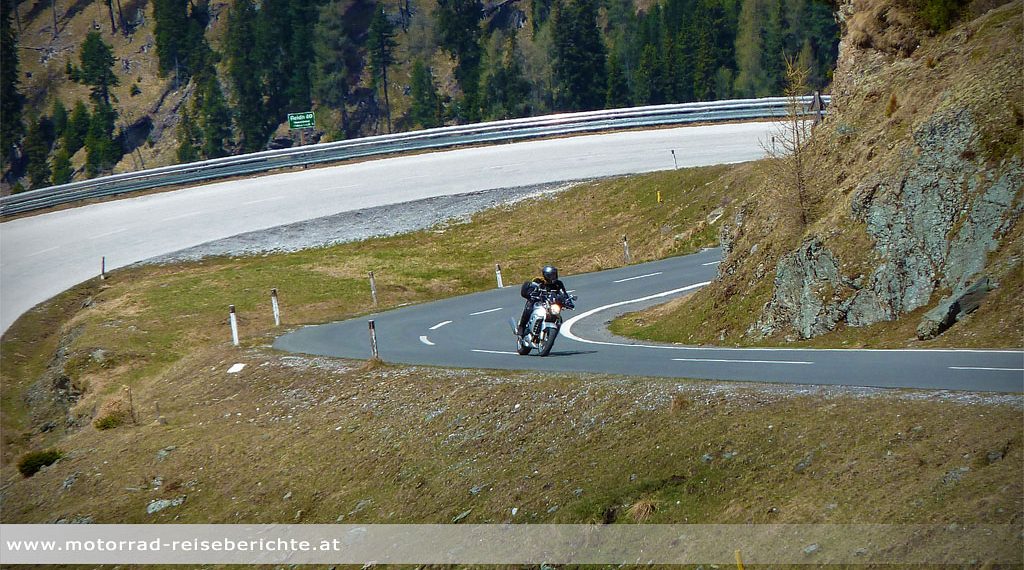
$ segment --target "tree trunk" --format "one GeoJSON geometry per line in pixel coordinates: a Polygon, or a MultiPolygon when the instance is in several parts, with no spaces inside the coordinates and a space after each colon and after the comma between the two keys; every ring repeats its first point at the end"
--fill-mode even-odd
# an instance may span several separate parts
{"type": "Polygon", "coordinates": [[[53,20],[53,37],[56,38],[58,37],[57,14],[57,9],[55,0],[51,0],[51,4],[53,20]]]}
{"type": "Polygon", "coordinates": [[[120,0],[117,0],[118,19],[119,19],[121,26],[122,32],[126,37],[128,34],[128,27],[125,19],[123,13],[121,2],[120,0]]]}
{"type": "Polygon", "coordinates": [[[112,0],[105,0],[108,9],[111,27],[111,33],[116,35],[117,29],[114,16],[112,0]]]}

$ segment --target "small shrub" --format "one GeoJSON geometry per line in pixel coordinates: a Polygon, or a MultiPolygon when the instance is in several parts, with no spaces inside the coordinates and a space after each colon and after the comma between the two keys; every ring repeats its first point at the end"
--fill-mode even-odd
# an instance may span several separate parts
{"type": "Polygon", "coordinates": [[[105,430],[115,428],[130,422],[133,420],[132,413],[129,404],[122,397],[118,396],[105,401],[93,422],[93,426],[99,430],[105,430]]]}
{"type": "Polygon", "coordinates": [[[690,401],[686,398],[679,394],[675,394],[677,395],[673,395],[671,403],[671,413],[678,413],[686,409],[690,406],[690,401]]]}
{"type": "Polygon", "coordinates": [[[134,97],[142,93],[138,85],[133,84],[130,90],[130,96],[134,97]]]}
{"type": "Polygon", "coordinates": [[[886,117],[891,117],[895,112],[898,108],[898,101],[894,92],[890,97],[889,101],[886,108],[886,117]]]}
{"type": "Polygon", "coordinates": [[[628,512],[632,519],[638,523],[642,523],[648,520],[657,509],[656,501],[650,498],[644,498],[638,500],[632,505],[629,507],[628,512]]]}
{"type": "Polygon", "coordinates": [[[37,473],[42,467],[51,465],[64,456],[63,452],[57,449],[49,449],[49,450],[30,452],[26,454],[19,460],[18,467],[19,472],[26,478],[30,477],[37,473]]]}

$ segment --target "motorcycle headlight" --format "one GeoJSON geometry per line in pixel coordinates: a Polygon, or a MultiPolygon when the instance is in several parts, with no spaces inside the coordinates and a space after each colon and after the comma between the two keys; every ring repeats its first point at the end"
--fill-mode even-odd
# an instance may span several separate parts
{"type": "Polygon", "coordinates": [[[557,304],[552,304],[551,306],[551,310],[552,314],[559,314],[561,310],[561,306],[557,304]]]}

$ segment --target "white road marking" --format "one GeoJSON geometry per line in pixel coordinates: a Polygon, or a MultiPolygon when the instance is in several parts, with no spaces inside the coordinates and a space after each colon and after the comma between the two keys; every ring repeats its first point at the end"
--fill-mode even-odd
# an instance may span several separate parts
{"type": "Polygon", "coordinates": [[[190,212],[171,217],[165,218],[163,220],[164,222],[177,220],[201,214],[201,211],[196,211],[194,212],[190,212]]]}
{"type": "Polygon", "coordinates": [[[479,315],[490,313],[498,311],[500,311],[504,308],[498,307],[500,308],[496,308],[477,312],[471,313],[470,312],[470,316],[474,316],[479,315]]]}
{"type": "Polygon", "coordinates": [[[431,329],[428,330],[436,330],[444,326],[453,322],[453,321],[448,320],[439,323],[429,328],[431,329]]]}
{"type": "Polygon", "coordinates": [[[721,263],[721,261],[713,261],[715,262],[703,263],[702,266],[707,266],[716,265],[721,263]]]}
{"type": "Polygon", "coordinates": [[[640,279],[660,275],[663,273],[661,272],[654,273],[643,275],[622,279],[613,281],[613,283],[620,283],[640,279]]]}
{"type": "Polygon", "coordinates": [[[575,316],[565,321],[560,331],[561,336],[583,343],[608,346],[616,346],[687,351],[705,351],[709,350],[722,351],[757,352],[768,352],[799,351],[804,354],[819,352],[873,352],[888,353],[909,352],[944,353],[1016,354],[1024,356],[1024,351],[1018,350],[944,349],[864,349],[860,348],[838,349],[797,349],[777,347],[755,347],[749,348],[655,345],[609,342],[584,339],[575,335],[572,331],[572,327],[580,320],[605,310],[621,306],[669,296],[686,291],[699,288],[712,282],[707,281],[667,291],[636,299],[622,301],[595,308],[575,316]]]}
{"type": "Polygon", "coordinates": [[[789,361],[767,360],[742,360],[720,359],[687,358],[686,358],[674,358],[673,361],[704,362],[729,363],[771,364],[813,364],[813,362],[805,361],[789,361]]]}
{"type": "Polygon", "coordinates": [[[60,247],[56,246],[53,247],[38,251],[34,253],[29,254],[25,257],[30,257],[43,254],[52,251],[56,250],[60,247]]]}
{"type": "Polygon", "coordinates": [[[955,370],[967,370],[990,371],[1005,371],[1024,372],[1024,369],[1018,368],[1001,368],[979,367],[964,367],[952,366],[948,369],[955,370]]]}
{"type": "Polygon", "coordinates": [[[497,354],[514,355],[519,356],[517,352],[499,351],[488,350],[476,349],[470,349],[474,352],[480,353],[497,354]]]}
{"type": "Polygon", "coordinates": [[[242,205],[249,205],[267,202],[274,201],[282,200],[288,198],[285,196],[277,196],[279,197],[274,197],[256,200],[244,202],[243,201],[242,205]]]}
{"type": "Polygon", "coordinates": [[[127,228],[122,228],[115,230],[94,236],[87,239],[97,239],[108,236],[113,235],[127,231],[127,228]]]}
{"type": "Polygon", "coordinates": [[[424,344],[430,346],[434,346],[435,344],[429,340],[427,336],[423,335],[422,334],[419,338],[419,340],[424,344]]]}

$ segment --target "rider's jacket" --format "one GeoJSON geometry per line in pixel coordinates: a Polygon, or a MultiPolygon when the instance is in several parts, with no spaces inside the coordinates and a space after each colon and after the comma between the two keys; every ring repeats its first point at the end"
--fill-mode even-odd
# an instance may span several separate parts
{"type": "Polygon", "coordinates": [[[560,292],[566,295],[569,295],[562,280],[556,280],[552,283],[548,283],[541,277],[537,277],[532,280],[524,283],[521,289],[521,296],[528,299],[538,291],[560,292]]]}

